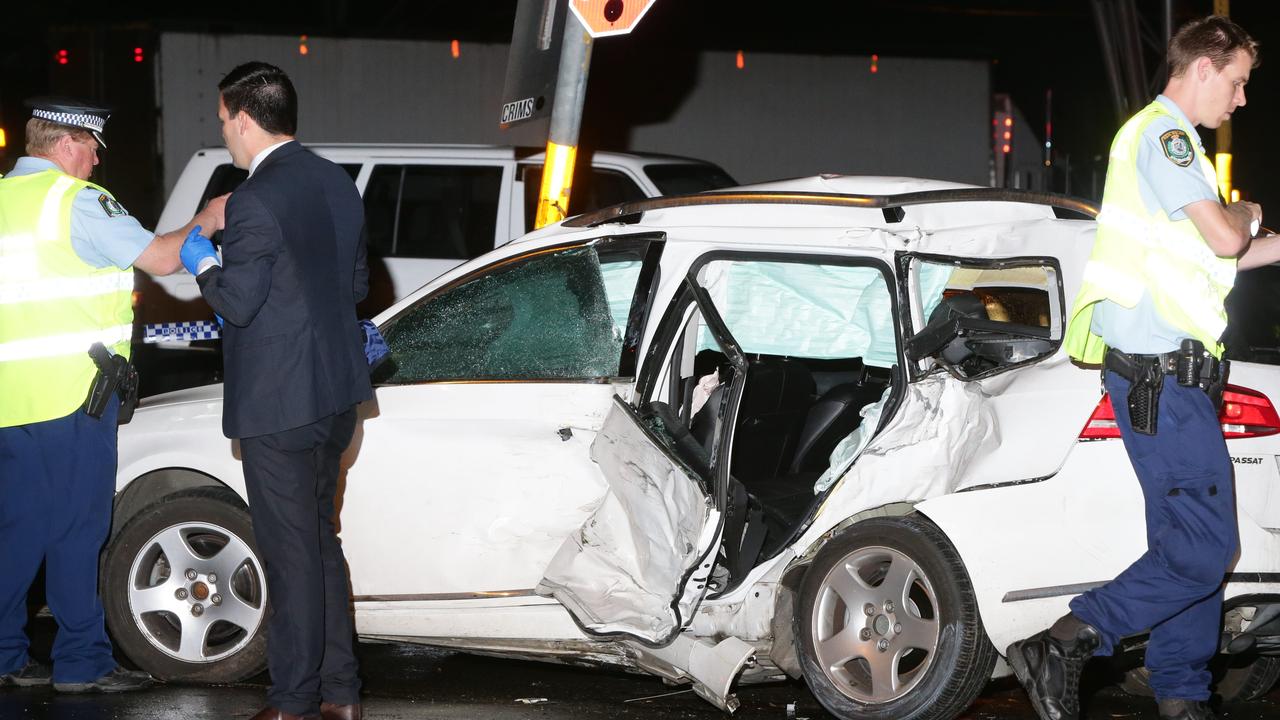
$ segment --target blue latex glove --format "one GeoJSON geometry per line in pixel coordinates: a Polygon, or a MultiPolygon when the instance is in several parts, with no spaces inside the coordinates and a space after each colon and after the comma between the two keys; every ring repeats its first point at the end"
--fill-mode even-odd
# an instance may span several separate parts
{"type": "Polygon", "coordinates": [[[202,227],[197,224],[187,236],[180,251],[180,258],[183,265],[193,276],[198,274],[199,265],[204,258],[211,257],[217,262],[218,256],[210,239],[200,234],[202,227]]]}
{"type": "Polygon", "coordinates": [[[376,326],[369,320],[360,319],[359,323],[364,352],[371,371],[383,361],[389,353],[389,348],[376,326]]]}

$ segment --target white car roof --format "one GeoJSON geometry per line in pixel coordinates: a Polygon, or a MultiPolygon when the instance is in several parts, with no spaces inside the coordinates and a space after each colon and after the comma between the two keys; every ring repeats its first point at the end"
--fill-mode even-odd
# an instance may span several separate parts
{"type": "Polygon", "coordinates": [[[898,177],[822,175],[758,184],[688,196],[652,198],[584,214],[525,236],[516,243],[541,241],[593,227],[615,224],[629,232],[655,231],[670,232],[668,240],[681,240],[676,228],[742,228],[734,237],[744,243],[752,230],[772,230],[774,241],[796,237],[798,242],[848,248],[847,230],[882,230],[910,241],[911,246],[922,252],[954,252],[965,245],[970,254],[998,257],[1020,254],[1054,255],[1073,252],[1061,246],[1061,237],[1041,239],[1034,229],[1014,232],[1014,228],[1043,223],[1075,223],[1082,234],[1094,229],[1091,221],[1057,219],[1053,205],[1060,205],[1090,217],[1097,210],[1087,202],[1057,195],[983,187],[943,181],[898,177]],[[788,230],[791,236],[778,236],[776,229],[788,230]]]}
{"type": "MultiPolygon", "coordinates": [[[[330,157],[347,158],[463,158],[475,160],[518,160],[522,162],[542,162],[546,151],[539,148],[475,144],[377,143],[312,143],[303,141],[304,146],[330,157]]],[[[707,161],[684,157],[654,153],[634,152],[595,151],[590,154],[594,164],[630,165],[670,164],[709,165],[707,161]]],[[[230,156],[225,147],[209,147],[198,150],[196,154],[220,158],[230,163],[230,156]]]]}

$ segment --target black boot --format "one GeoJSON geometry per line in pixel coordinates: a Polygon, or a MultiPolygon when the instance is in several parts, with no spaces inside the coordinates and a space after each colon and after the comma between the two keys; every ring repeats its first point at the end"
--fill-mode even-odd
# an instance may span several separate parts
{"type": "Polygon", "coordinates": [[[1097,629],[1068,614],[1056,622],[1052,628],[1010,645],[1007,651],[1007,658],[1017,677],[1029,694],[1033,706],[1041,720],[1076,720],[1079,716],[1079,683],[1084,664],[1101,643],[1097,629]]]}
{"type": "Polygon", "coordinates": [[[1212,712],[1207,703],[1200,701],[1177,699],[1158,701],[1159,720],[1217,720],[1218,716],[1212,712]]]}

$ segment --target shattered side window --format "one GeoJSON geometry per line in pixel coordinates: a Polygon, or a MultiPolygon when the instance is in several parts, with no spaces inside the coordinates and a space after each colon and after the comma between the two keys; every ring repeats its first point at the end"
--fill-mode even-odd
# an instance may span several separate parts
{"type": "MultiPolygon", "coordinates": [[[[866,365],[887,368],[897,364],[897,348],[891,296],[883,274],[873,267],[793,262],[771,262],[744,260],[716,260],[705,265],[700,278],[730,331],[745,353],[823,359],[861,357],[866,365]]],[[[710,332],[703,330],[700,348],[711,348],[710,332]]]]}
{"type": "Polygon", "coordinates": [[[1002,266],[958,259],[941,261],[914,259],[912,263],[924,325],[908,347],[917,346],[950,372],[966,379],[981,377],[1043,357],[1056,349],[1062,333],[1062,311],[1057,268],[1048,262],[1032,259],[1002,266]],[[963,331],[956,330],[957,317],[968,324],[963,331]]]}
{"type": "Polygon", "coordinates": [[[618,375],[624,329],[611,308],[617,298],[633,294],[636,279],[621,273],[610,273],[608,287],[596,249],[588,247],[537,255],[496,269],[480,277],[427,298],[382,328],[390,350],[393,372],[383,382],[394,384],[442,380],[531,380],[604,378],[618,375]],[[620,287],[629,281],[631,288],[620,287]]]}
{"type": "Polygon", "coordinates": [[[1038,265],[998,268],[988,268],[930,262],[919,263],[919,280],[926,321],[931,321],[938,312],[937,308],[945,301],[951,306],[969,301],[974,307],[974,314],[993,321],[1050,329],[1052,312],[1051,291],[1056,292],[1056,277],[1052,268],[1038,265]]]}

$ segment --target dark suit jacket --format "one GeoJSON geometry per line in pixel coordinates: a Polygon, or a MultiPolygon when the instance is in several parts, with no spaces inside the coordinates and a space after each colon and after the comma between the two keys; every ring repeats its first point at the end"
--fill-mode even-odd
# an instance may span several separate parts
{"type": "Polygon", "coordinates": [[[345,409],[372,396],[367,362],[363,354],[355,307],[368,291],[368,273],[363,236],[363,204],[347,172],[292,141],[274,150],[228,200],[222,243],[223,266],[209,269],[198,277],[199,288],[210,306],[223,318],[224,389],[223,432],[229,438],[251,437],[296,428],[345,409]]]}

